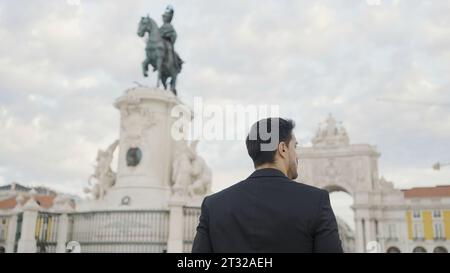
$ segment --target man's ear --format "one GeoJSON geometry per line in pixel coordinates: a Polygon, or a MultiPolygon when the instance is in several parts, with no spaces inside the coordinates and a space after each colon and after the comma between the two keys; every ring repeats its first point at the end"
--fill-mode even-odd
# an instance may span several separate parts
{"type": "Polygon", "coordinates": [[[278,152],[282,158],[283,158],[287,157],[288,149],[288,148],[285,142],[280,142],[278,145],[278,152]]]}

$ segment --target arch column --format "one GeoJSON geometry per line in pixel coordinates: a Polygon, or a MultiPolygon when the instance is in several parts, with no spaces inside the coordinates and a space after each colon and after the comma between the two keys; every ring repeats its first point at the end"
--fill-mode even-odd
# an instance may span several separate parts
{"type": "Polygon", "coordinates": [[[372,232],[373,224],[372,226],[372,221],[368,218],[366,218],[364,223],[365,223],[364,227],[365,243],[365,248],[367,245],[368,242],[373,241],[372,232]]]}
{"type": "Polygon", "coordinates": [[[356,218],[355,219],[355,235],[356,252],[359,253],[364,253],[365,251],[364,232],[363,222],[362,219],[356,218]]]}

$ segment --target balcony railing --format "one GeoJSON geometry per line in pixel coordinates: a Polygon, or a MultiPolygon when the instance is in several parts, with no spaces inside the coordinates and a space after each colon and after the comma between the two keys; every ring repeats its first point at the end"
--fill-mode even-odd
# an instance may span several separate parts
{"type": "Polygon", "coordinates": [[[390,242],[397,242],[398,241],[398,237],[388,237],[384,239],[387,241],[390,242]]]}

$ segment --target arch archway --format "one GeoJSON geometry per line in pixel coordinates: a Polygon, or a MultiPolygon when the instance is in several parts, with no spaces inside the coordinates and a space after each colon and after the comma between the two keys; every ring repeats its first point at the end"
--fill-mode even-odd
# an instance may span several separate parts
{"type": "Polygon", "coordinates": [[[331,194],[332,193],[338,192],[342,192],[346,193],[351,196],[351,191],[350,191],[346,188],[349,186],[345,185],[330,184],[330,185],[323,186],[322,188],[326,190],[331,194]]]}
{"type": "Polygon", "coordinates": [[[354,203],[353,197],[350,191],[349,191],[344,187],[340,185],[330,185],[322,187],[329,192],[331,205],[336,216],[342,220],[350,227],[353,232],[355,228],[354,219],[354,212],[352,207],[354,203]]]}
{"type": "Polygon", "coordinates": [[[401,253],[400,249],[396,247],[389,247],[386,252],[387,253],[401,253]]]}
{"type": "Polygon", "coordinates": [[[433,253],[448,253],[448,251],[445,247],[439,246],[435,248],[434,247],[433,253]]]}
{"type": "Polygon", "coordinates": [[[384,187],[383,183],[380,179],[378,173],[378,159],[380,155],[377,151],[375,147],[367,144],[350,144],[350,140],[344,127],[336,122],[330,114],[324,125],[320,125],[315,137],[312,140],[312,147],[301,147],[298,149],[299,165],[299,176],[298,181],[328,190],[330,192],[340,191],[348,193],[353,199],[353,203],[351,207],[354,213],[355,239],[355,248],[356,252],[366,252],[366,247],[370,241],[378,241],[380,236],[380,229],[379,224],[381,217],[380,206],[377,202],[382,198],[372,198],[381,192],[380,189],[384,187]]]}
{"type": "Polygon", "coordinates": [[[338,225],[339,233],[341,239],[344,252],[348,253],[352,253],[356,251],[355,246],[355,233],[354,212],[352,208],[354,201],[349,191],[341,186],[337,185],[330,185],[323,188],[329,192],[330,200],[338,225]]]}
{"type": "Polygon", "coordinates": [[[413,249],[413,253],[427,253],[427,251],[424,247],[418,246],[413,249]]]}

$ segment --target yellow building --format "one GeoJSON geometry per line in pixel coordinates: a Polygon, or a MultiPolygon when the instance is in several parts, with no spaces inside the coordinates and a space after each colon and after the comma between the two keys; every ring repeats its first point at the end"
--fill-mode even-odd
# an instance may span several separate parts
{"type": "Polygon", "coordinates": [[[415,188],[403,191],[407,209],[405,213],[406,231],[406,240],[402,240],[404,243],[397,246],[393,245],[388,249],[388,252],[399,252],[402,250],[405,252],[424,252],[447,253],[450,248],[450,186],[438,186],[436,187],[429,187],[415,188]]]}

